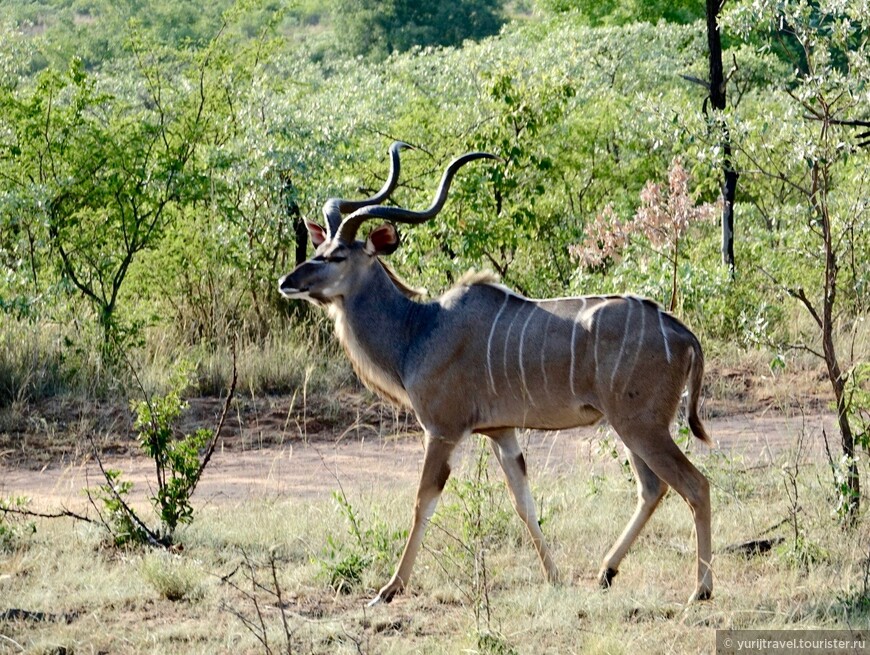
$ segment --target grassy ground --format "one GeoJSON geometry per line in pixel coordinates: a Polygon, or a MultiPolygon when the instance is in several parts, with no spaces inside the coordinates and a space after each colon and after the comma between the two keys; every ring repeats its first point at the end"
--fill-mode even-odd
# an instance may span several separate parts
{"type": "MultiPolygon", "coordinates": [[[[545,584],[529,540],[508,501],[500,473],[472,454],[450,483],[429,532],[408,594],[389,604],[366,609],[365,603],[391,575],[409,522],[414,487],[376,486],[337,497],[311,494],[304,500],[283,496],[196,506],[195,521],[177,534],[184,549],[172,553],[108,547],[102,528],[68,519],[15,520],[0,513],[0,653],[30,653],[569,653],[712,652],[717,628],[840,628],[865,626],[870,618],[870,521],[866,491],[858,530],[842,532],[833,513],[833,474],[824,458],[807,459],[798,427],[790,449],[780,449],[772,461],[746,460],[719,452],[691,456],[712,481],[716,589],[713,601],[686,606],[694,575],[694,546],[689,508],[673,493],[667,497],[624,563],[611,591],[599,592],[595,578],[601,559],[628,520],[634,505],[634,485],[627,470],[603,448],[593,465],[532,475],[543,525],[565,579],[560,587],[545,584]],[[765,554],[745,556],[726,547],[752,539],[778,539],[765,554]]],[[[354,386],[347,362],[316,329],[304,335],[278,334],[261,350],[241,344],[240,394],[226,438],[229,451],[282,444],[365,437],[409,429],[408,418],[384,409],[354,386]],[[336,388],[352,389],[351,396],[334,394],[336,388]]],[[[79,362],[89,385],[71,385],[63,372],[70,361],[57,334],[8,335],[0,352],[0,464],[33,469],[79,459],[87,454],[89,434],[106,450],[128,452],[136,449],[127,395],[112,392],[86,360],[79,362]]],[[[708,366],[705,413],[712,418],[739,412],[816,412],[827,407],[828,389],[818,362],[790,360],[787,369],[770,368],[770,355],[761,351],[730,359],[713,353],[708,366]]],[[[195,362],[198,392],[218,391],[229,380],[230,358],[186,353],[195,362]]],[[[151,344],[152,359],[133,364],[147,373],[144,385],[159,390],[168,364],[179,356],[151,344]]],[[[191,412],[196,426],[213,426],[220,399],[192,399],[191,412]]],[[[860,462],[863,480],[870,479],[866,458],[860,462]]]]}
{"type": "Polygon", "coordinates": [[[594,579],[600,560],[632,512],[634,489],[626,470],[603,452],[599,467],[536,478],[535,496],[566,583],[555,587],[544,584],[533,550],[508,502],[500,476],[482,456],[466,456],[462,472],[452,479],[431,527],[408,594],[389,604],[367,609],[364,603],[389,576],[407,524],[413,489],[394,494],[376,491],[304,502],[285,499],[203,508],[179,536],[184,548],[179,553],[108,549],[101,528],[67,520],[38,520],[33,524],[5,519],[0,564],[0,611],[11,607],[44,614],[4,618],[0,623],[0,653],[279,653],[458,653],[561,653],[712,652],[719,628],[838,628],[866,626],[870,613],[870,521],[865,517],[857,531],[841,532],[831,514],[830,472],[826,464],[802,463],[788,452],[772,465],[760,466],[719,455],[693,456],[712,480],[716,589],[713,601],[686,606],[692,583],[695,553],[688,507],[670,493],[622,566],[613,590],[599,592],[594,579]],[[726,552],[727,545],[761,537],[784,539],[764,555],[747,556],[726,552]]]}

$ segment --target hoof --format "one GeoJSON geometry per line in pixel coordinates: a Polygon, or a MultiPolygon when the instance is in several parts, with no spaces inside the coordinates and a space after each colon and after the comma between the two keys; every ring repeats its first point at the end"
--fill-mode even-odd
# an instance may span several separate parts
{"type": "Polygon", "coordinates": [[[548,566],[550,567],[545,567],[544,572],[546,578],[548,583],[552,585],[557,586],[561,585],[562,581],[560,573],[558,569],[555,565],[548,566]]]}
{"type": "Polygon", "coordinates": [[[689,599],[690,603],[698,601],[706,601],[712,599],[712,589],[708,588],[704,588],[695,591],[689,599]]]}
{"type": "Polygon", "coordinates": [[[371,607],[381,603],[389,604],[393,599],[395,595],[402,592],[404,588],[404,586],[400,580],[393,579],[379,591],[377,596],[370,601],[367,606],[371,607]]]}
{"type": "Polygon", "coordinates": [[[599,576],[598,582],[601,589],[605,590],[609,589],[612,585],[613,578],[619,573],[616,569],[608,568],[603,569],[599,576]]]}

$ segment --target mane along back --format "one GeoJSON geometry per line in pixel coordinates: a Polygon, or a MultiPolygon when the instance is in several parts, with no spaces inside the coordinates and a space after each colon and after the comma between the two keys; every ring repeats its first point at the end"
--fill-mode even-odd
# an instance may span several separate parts
{"type": "Polygon", "coordinates": [[[478,271],[471,269],[463,274],[453,287],[456,288],[467,286],[484,285],[501,285],[501,282],[497,274],[489,270],[478,271]]]}
{"type": "Polygon", "coordinates": [[[395,271],[385,262],[379,258],[378,261],[391,281],[402,294],[409,299],[415,301],[422,301],[427,297],[428,293],[425,288],[416,288],[411,286],[401,279],[395,271]]]}

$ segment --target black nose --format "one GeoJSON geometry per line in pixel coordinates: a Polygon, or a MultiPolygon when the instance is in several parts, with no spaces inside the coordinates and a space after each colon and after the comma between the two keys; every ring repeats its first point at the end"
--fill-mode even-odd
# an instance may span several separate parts
{"type": "Polygon", "coordinates": [[[292,283],[290,273],[281,277],[278,283],[279,291],[288,292],[295,291],[297,290],[292,283]]]}

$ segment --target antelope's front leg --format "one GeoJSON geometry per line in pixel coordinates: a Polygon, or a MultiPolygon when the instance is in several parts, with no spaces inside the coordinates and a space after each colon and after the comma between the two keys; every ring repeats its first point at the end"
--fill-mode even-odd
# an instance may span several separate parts
{"type": "Polygon", "coordinates": [[[544,540],[544,536],[539,524],[526,470],[525,460],[517,439],[515,428],[503,429],[505,430],[487,432],[494,453],[504,472],[515,510],[525,524],[529,533],[548,581],[554,584],[559,582],[559,571],[544,540]]]}
{"type": "Polygon", "coordinates": [[[370,601],[369,606],[382,602],[390,602],[396,594],[404,590],[410,578],[414,563],[422,542],[426,527],[435,510],[438,500],[450,474],[449,459],[458,441],[435,436],[427,433],[426,449],[422,473],[416,497],[412,527],[397,569],[389,582],[381,589],[376,597],[370,601]]]}

